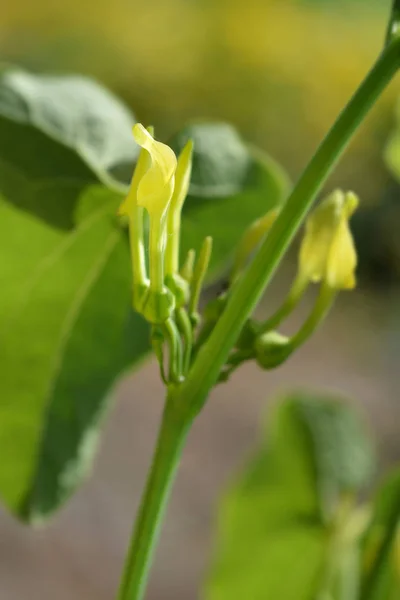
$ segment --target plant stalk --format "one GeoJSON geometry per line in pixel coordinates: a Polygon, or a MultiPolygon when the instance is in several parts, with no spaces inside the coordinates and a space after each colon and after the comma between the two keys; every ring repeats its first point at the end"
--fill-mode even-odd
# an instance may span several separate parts
{"type": "Polygon", "coordinates": [[[167,397],[166,403],[153,460],[133,531],[119,591],[118,600],[142,600],[145,592],[153,554],[160,532],[161,524],[169,496],[170,491],[178,466],[182,450],[190,424],[183,416],[171,399],[167,397]]]}

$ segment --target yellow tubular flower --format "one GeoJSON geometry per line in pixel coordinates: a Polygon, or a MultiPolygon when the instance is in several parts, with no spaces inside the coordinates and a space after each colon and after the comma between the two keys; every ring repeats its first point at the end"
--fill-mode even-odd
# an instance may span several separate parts
{"type": "Polygon", "coordinates": [[[137,205],[144,208],[148,212],[150,220],[149,231],[149,253],[150,289],[156,293],[167,294],[164,284],[164,256],[166,240],[166,218],[169,205],[173,194],[175,179],[175,173],[177,165],[177,160],[173,150],[163,143],[156,141],[148,131],[140,124],[136,124],[133,129],[133,134],[136,141],[149,155],[150,163],[147,169],[142,175],[138,184],[136,197],[137,205]]]}
{"type": "MultiPolygon", "coordinates": [[[[147,151],[142,149],[139,155],[137,163],[133,173],[131,182],[128,193],[126,197],[119,207],[118,215],[128,217],[129,227],[130,245],[134,287],[133,302],[134,308],[139,312],[149,284],[147,277],[145,254],[144,238],[143,207],[137,205],[137,191],[140,182],[150,165],[150,157],[147,151]]],[[[149,126],[148,132],[153,135],[153,128],[149,126]]]]}
{"type": "Polygon", "coordinates": [[[305,234],[301,245],[299,259],[299,278],[304,281],[313,282],[324,282],[332,289],[338,290],[354,288],[356,282],[355,271],[357,264],[357,257],[351,232],[349,226],[349,220],[358,205],[358,199],[351,191],[345,194],[338,189],[325,199],[310,216],[307,221],[305,234]]]}
{"type": "Polygon", "coordinates": [[[175,154],[171,148],[164,144],[155,140],[145,128],[140,124],[136,124],[133,128],[133,134],[136,142],[150,154],[151,164],[141,178],[137,190],[137,202],[139,206],[143,206],[148,212],[151,218],[164,219],[174,190],[174,177],[177,164],[177,160],[175,154]]]}

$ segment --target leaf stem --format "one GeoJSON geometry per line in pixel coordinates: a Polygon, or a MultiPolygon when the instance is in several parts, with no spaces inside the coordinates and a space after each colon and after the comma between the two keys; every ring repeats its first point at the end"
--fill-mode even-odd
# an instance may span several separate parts
{"type": "Polygon", "coordinates": [[[218,379],[221,370],[246,321],[252,313],[270,281],[285,252],[312,205],[315,198],[357,129],[378,98],[396,73],[400,60],[400,38],[395,38],[384,50],[374,66],[351,100],[339,116],[302,175],[268,234],[248,268],[232,289],[225,309],[206,343],[201,348],[186,380],[175,392],[183,400],[190,401],[193,416],[200,411],[210,391],[218,379]]]}
{"type": "Polygon", "coordinates": [[[118,600],[141,600],[144,596],[153,553],[160,532],[160,528],[172,484],[189,427],[189,423],[182,418],[171,398],[167,398],[166,404],[163,416],[154,457],[132,535],[118,597],[118,600]]]}

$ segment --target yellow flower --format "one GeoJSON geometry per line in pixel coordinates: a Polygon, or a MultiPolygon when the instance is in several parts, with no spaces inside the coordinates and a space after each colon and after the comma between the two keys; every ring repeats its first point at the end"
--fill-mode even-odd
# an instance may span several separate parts
{"type": "Polygon", "coordinates": [[[355,285],[355,271],[357,264],[357,257],[351,232],[349,226],[349,220],[358,205],[358,198],[352,192],[344,193],[338,189],[325,199],[310,216],[307,221],[305,234],[301,245],[299,259],[299,276],[302,281],[317,282],[324,281],[331,289],[352,289],[355,285]]]}
{"type": "Polygon", "coordinates": [[[151,217],[163,219],[165,217],[168,206],[171,200],[174,188],[174,177],[177,165],[177,161],[174,151],[168,146],[155,140],[147,130],[140,124],[136,124],[133,128],[133,133],[135,140],[141,147],[147,151],[150,157],[150,165],[141,177],[137,189],[137,204],[145,208],[151,217]]]}

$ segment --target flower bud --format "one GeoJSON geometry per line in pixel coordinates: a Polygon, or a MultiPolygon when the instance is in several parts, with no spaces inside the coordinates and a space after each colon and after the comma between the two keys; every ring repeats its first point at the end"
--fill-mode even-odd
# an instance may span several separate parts
{"type": "Polygon", "coordinates": [[[168,288],[164,287],[163,291],[156,292],[152,290],[149,290],[143,304],[141,312],[143,316],[149,323],[155,324],[162,324],[171,317],[175,308],[175,298],[172,293],[168,288]]]}
{"type": "Polygon", "coordinates": [[[137,192],[137,202],[139,206],[143,206],[148,212],[151,218],[157,218],[161,220],[165,217],[168,206],[171,200],[174,188],[174,177],[177,164],[177,160],[174,152],[170,147],[154,139],[148,131],[141,124],[137,123],[133,128],[133,134],[136,142],[150,154],[150,164],[138,183],[137,192]]]}
{"type": "Polygon", "coordinates": [[[256,362],[264,369],[272,369],[282,364],[288,357],[291,351],[289,338],[280,334],[278,331],[271,331],[258,337],[255,343],[256,362]]]}

